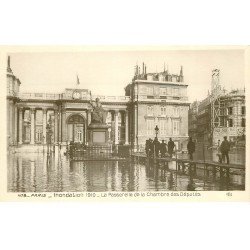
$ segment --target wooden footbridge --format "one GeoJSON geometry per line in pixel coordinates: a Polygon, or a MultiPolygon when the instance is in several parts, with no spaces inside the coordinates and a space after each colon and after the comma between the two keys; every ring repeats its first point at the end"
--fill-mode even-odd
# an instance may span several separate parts
{"type": "Polygon", "coordinates": [[[236,171],[238,170],[245,171],[245,165],[241,164],[228,164],[205,160],[195,160],[183,159],[175,157],[176,158],[165,157],[163,158],[159,157],[155,157],[149,158],[146,154],[142,153],[132,153],[132,157],[136,160],[149,161],[155,165],[163,165],[163,167],[168,169],[169,167],[169,162],[173,162],[172,161],[176,162],[176,171],[180,171],[184,172],[184,171],[188,170],[189,173],[191,173],[195,174],[197,169],[203,169],[205,174],[208,175],[212,172],[214,176],[215,176],[217,172],[219,172],[221,177],[225,176],[229,177],[230,171],[230,170],[234,170],[236,171]]]}

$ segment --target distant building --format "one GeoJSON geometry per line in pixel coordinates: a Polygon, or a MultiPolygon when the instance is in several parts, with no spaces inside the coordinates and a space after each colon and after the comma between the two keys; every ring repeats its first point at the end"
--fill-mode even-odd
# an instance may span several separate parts
{"type": "Polygon", "coordinates": [[[109,140],[110,144],[131,144],[135,150],[144,149],[146,139],[155,137],[155,128],[157,124],[159,129],[158,138],[168,140],[171,136],[177,148],[181,148],[186,144],[188,135],[188,111],[189,105],[187,95],[187,86],[184,82],[183,70],[182,66],[179,74],[170,74],[167,69],[160,73],[146,73],[146,67],[143,63],[142,73],[137,65],[136,71],[131,83],[126,86],[125,91],[125,96],[91,96],[90,90],[77,88],[67,89],[62,93],[21,93],[20,88],[21,81],[14,76],[10,66],[10,58],[8,58],[7,75],[7,111],[8,133],[8,145],[45,145],[48,141],[48,132],[51,132],[51,143],[58,145],[65,145],[71,141],[88,144],[87,130],[90,122],[91,109],[90,100],[99,97],[103,107],[107,112],[107,117],[106,122],[109,126],[109,140]]]}
{"type": "Polygon", "coordinates": [[[219,83],[216,86],[217,89],[212,90],[208,97],[201,101],[192,103],[189,112],[189,135],[193,137],[198,141],[203,142],[206,144],[214,145],[217,144],[218,140],[222,141],[224,136],[227,136],[229,140],[238,142],[244,140],[245,132],[245,126],[246,122],[245,117],[245,90],[234,90],[230,92],[225,92],[227,91],[221,89],[219,83]]]}
{"type": "Polygon", "coordinates": [[[213,133],[213,143],[217,142],[218,140],[222,140],[224,136],[227,136],[229,140],[234,141],[241,141],[245,139],[246,114],[245,107],[245,90],[234,90],[224,95],[219,97],[219,126],[214,128],[213,133]]]}

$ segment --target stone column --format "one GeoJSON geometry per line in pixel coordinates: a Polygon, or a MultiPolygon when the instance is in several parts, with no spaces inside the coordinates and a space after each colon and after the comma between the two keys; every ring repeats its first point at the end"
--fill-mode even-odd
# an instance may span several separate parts
{"type": "Polygon", "coordinates": [[[17,108],[15,105],[15,112],[14,127],[14,131],[15,129],[14,136],[15,134],[14,140],[15,144],[17,144],[18,138],[17,139],[18,131],[18,123],[17,125],[18,117],[17,108]]]}
{"type": "Polygon", "coordinates": [[[65,143],[66,143],[66,110],[64,109],[62,109],[62,142],[65,143]]]}
{"type": "Polygon", "coordinates": [[[31,132],[31,137],[30,144],[32,144],[33,146],[34,142],[35,128],[35,109],[33,108],[30,109],[31,115],[31,129],[30,134],[31,132]]]}
{"type": "Polygon", "coordinates": [[[9,145],[12,145],[13,141],[13,103],[14,102],[10,101],[9,112],[9,145]]]}
{"type": "Polygon", "coordinates": [[[125,144],[128,145],[129,144],[128,139],[129,134],[128,125],[128,112],[126,109],[125,114],[125,144]]]}
{"type": "Polygon", "coordinates": [[[115,111],[115,118],[114,116],[115,120],[114,118],[115,122],[115,144],[118,145],[119,144],[118,137],[118,111],[115,111]]]}
{"type": "Polygon", "coordinates": [[[137,108],[135,104],[134,109],[134,144],[137,148],[137,108]]]}
{"type": "Polygon", "coordinates": [[[61,109],[59,106],[59,110],[58,117],[59,117],[58,122],[58,131],[59,129],[58,134],[58,143],[61,143],[62,139],[61,132],[61,127],[62,129],[61,124],[62,126],[61,120],[62,116],[61,118],[61,109]]]}
{"type": "Polygon", "coordinates": [[[56,108],[54,111],[54,126],[55,126],[54,131],[55,135],[54,133],[54,143],[57,144],[58,142],[58,111],[56,108]]]}
{"type": "Polygon", "coordinates": [[[22,144],[23,134],[23,108],[19,108],[19,142],[20,146],[22,144]]]}
{"type": "Polygon", "coordinates": [[[44,108],[43,111],[43,144],[46,144],[46,132],[47,118],[47,109],[44,108]]]}

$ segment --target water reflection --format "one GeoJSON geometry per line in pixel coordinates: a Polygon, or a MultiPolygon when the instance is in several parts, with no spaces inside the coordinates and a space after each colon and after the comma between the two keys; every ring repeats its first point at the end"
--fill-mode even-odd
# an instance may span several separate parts
{"type": "Polygon", "coordinates": [[[219,172],[215,173],[201,169],[186,168],[176,171],[176,166],[175,162],[171,162],[167,165],[159,164],[155,166],[152,162],[138,163],[134,163],[131,161],[122,162],[114,161],[91,161],[81,162],[71,161],[65,156],[60,154],[50,155],[39,153],[33,153],[21,154],[17,153],[8,155],[8,192],[51,192],[74,191],[160,191],[175,190],[179,191],[190,190],[244,190],[245,186],[245,179],[244,172],[238,171],[230,172],[229,176],[225,175],[221,176],[219,172]]]}

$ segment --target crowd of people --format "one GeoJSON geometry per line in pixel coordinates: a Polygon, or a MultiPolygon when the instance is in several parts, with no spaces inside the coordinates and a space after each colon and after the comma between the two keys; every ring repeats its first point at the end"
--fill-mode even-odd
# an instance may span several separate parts
{"type": "MultiPolygon", "coordinates": [[[[167,156],[171,158],[172,158],[174,151],[174,150],[176,147],[175,143],[173,141],[171,137],[168,142],[169,143],[165,143],[165,139],[160,142],[156,136],[154,140],[153,141],[150,137],[148,140],[146,140],[145,148],[146,154],[148,157],[159,157],[159,156],[163,158],[167,156]]],[[[195,151],[195,144],[193,141],[191,136],[187,145],[187,150],[191,161],[192,159],[193,161],[193,154],[195,151]]]]}
{"type": "Polygon", "coordinates": [[[166,142],[163,140],[160,142],[156,136],[154,140],[150,139],[146,140],[145,149],[147,156],[150,157],[154,156],[157,157],[161,156],[163,158],[167,156],[167,153],[171,158],[172,156],[174,151],[175,145],[171,138],[169,139],[168,143],[164,143],[166,142]]]}
{"type": "MultiPolygon", "coordinates": [[[[174,151],[175,147],[176,148],[175,144],[172,140],[172,138],[169,139],[168,143],[167,143],[163,140],[160,142],[156,136],[154,140],[150,139],[146,140],[145,148],[146,154],[149,157],[160,157],[165,158],[163,157],[168,157],[172,158],[174,151]]],[[[219,161],[220,163],[225,162],[229,165],[229,160],[230,142],[228,141],[226,136],[225,136],[223,141],[220,145],[220,141],[218,141],[218,151],[219,161]]],[[[193,159],[193,155],[195,152],[195,143],[192,139],[192,137],[189,137],[189,140],[187,144],[187,150],[189,157],[189,158],[192,162],[193,159]]]]}

